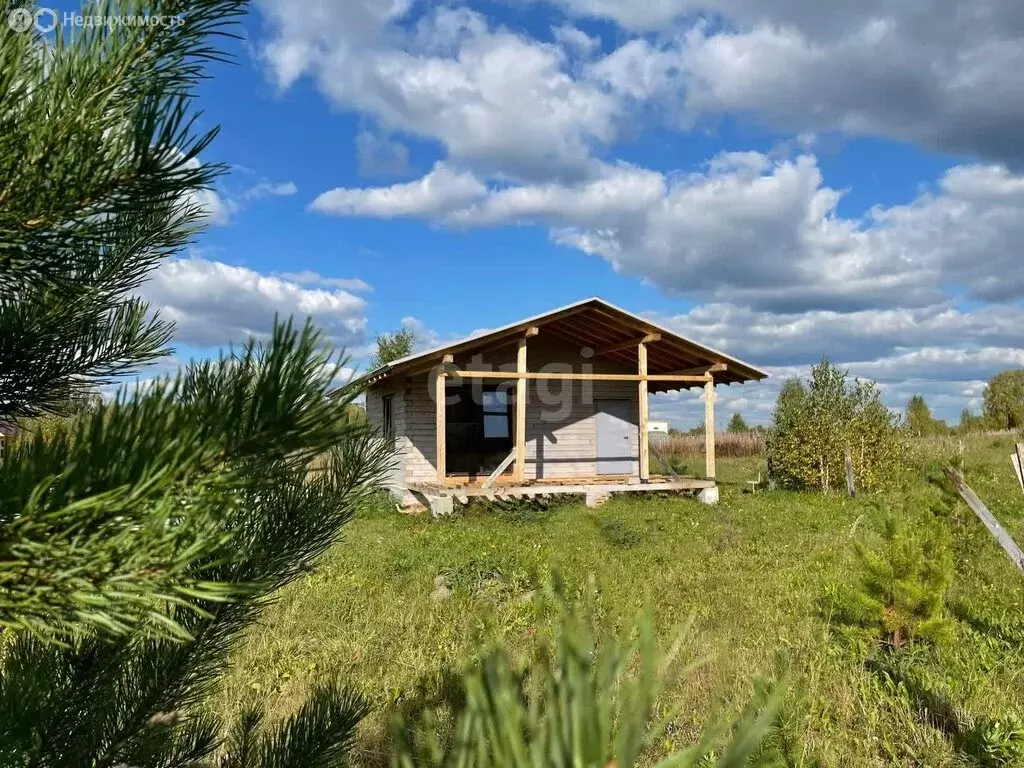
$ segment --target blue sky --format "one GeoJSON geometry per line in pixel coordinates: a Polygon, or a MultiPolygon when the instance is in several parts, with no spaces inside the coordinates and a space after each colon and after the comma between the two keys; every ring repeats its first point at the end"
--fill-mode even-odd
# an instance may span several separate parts
{"type": "MultiPolygon", "coordinates": [[[[984,380],[1002,368],[1024,366],[1024,267],[1017,247],[1024,237],[1024,151],[1018,137],[1024,114],[1024,12],[1011,0],[893,4],[872,0],[823,4],[810,0],[515,0],[433,3],[418,0],[258,0],[230,48],[237,64],[215,66],[198,94],[203,126],[221,125],[221,133],[202,160],[228,164],[232,171],[205,197],[209,226],[189,252],[158,271],[142,293],[178,324],[176,361],[267,331],[273,312],[309,314],[359,361],[377,333],[409,324],[425,346],[596,294],[769,370],[774,380],[721,392],[720,418],[737,409],[753,422],[766,422],[780,380],[803,372],[824,354],[880,384],[891,407],[923,392],[939,416],[955,420],[963,406],[978,408],[984,380]]],[[[655,397],[651,412],[686,427],[703,417],[697,395],[655,397]]]]}

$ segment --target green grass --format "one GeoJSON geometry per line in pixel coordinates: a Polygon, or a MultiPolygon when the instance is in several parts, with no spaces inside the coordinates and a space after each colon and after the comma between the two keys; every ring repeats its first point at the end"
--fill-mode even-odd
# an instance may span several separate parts
{"type": "MultiPolygon", "coordinates": [[[[444,699],[452,676],[472,663],[481,648],[502,647],[526,661],[550,632],[556,616],[542,588],[553,568],[563,574],[572,594],[583,595],[592,580],[597,595],[592,608],[596,624],[610,631],[627,632],[647,603],[665,644],[690,616],[696,621],[690,656],[708,658],[697,674],[668,692],[664,704],[678,711],[663,749],[683,747],[715,713],[736,714],[752,694],[757,680],[788,675],[792,685],[784,720],[788,734],[799,745],[793,765],[875,766],[888,765],[950,766],[967,764],[966,724],[1024,711],[1024,580],[962,503],[947,521],[955,541],[956,577],[947,602],[956,618],[953,641],[939,649],[913,649],[900,658],[914,674],[904,677],[880,671],[863,650],[842,643],[831,630],[822,606],[828,584],[855,579],[852,537],[869,536],[882,508],[925,507],[930,496],[924,480],[955,447],[930,443],[914,451],[905,487],[880,496],[853,499],[788,492],[743,493],[744,481],[757,476],[758,459],[721,460],[722,503],[712,508],[686,498],[615,498],[597,511],[575,503],[543,511],[473,511],[445,520],[399,514],[382,505],[363,509],[316,571],[288,589],[238,650],[217,706],[228,712],[256,695],[279,715],[295,707],[314,680],[337,674],[362,690],[375,708],[363,729],[359,755],[363,764],[385,764],[387,721],[393,709],[444,699]],[[433,596],[439,576],[451,592],[444,600],[433,596]]],[[[1011,437],[972,440],[964,454],[966,479],[1018,540],[1024,540],[1024,499],[1008,464],[1011,437]]]]}

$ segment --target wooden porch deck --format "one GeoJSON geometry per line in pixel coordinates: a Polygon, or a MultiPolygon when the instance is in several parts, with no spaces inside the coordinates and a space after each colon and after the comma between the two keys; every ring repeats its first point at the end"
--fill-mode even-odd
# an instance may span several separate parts
{"type": "Polygon", "coordinates": [[[541,479],[518,484],[496,484],[490,487],[483,487],[483,481],[467,481],[461,485],[446,484],[444,488],[434,485],[410,484],[407,490],[422,499],[434,514],[450,514],[455,502],[465,505],[473,498],[496,500],[543,498],[574,495],[584,497],[588,506],[598,506],[613,494],[676,493],[698,494],[706,503],[715,503],[717,499],[717,488],[715,480],[664,476],[652,476],[647,482],[641,482],[634,476],[599,476],[595,477],[555,479],[541,479]]]}

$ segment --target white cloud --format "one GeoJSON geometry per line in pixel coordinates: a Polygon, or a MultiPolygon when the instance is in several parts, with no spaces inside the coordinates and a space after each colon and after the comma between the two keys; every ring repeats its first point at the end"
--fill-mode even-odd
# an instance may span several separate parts
{"type": "Polygon", "coordinates": [[[280,182],[260,181],[255,184],[243,192],[243,198],[247,200],[258,200],[270,197],[282,197],[295,195],[298,191],[297,186],[292,182],[280,182]]]}
{"type": "MultiPolygon", "coordinates": [[[[949,307],[873,310],[848,313],[816,312],[779,315],[726,304],[699,305],[685,313],[668,317],[652,314],[651,318],[694,340],[724,349],[767,370],[773,378],[756,384],[719,388],[719,415],[739,409],[752,423],[766,423],[782,382],[794,376],[807,377],[811,366],[824,355],[854,376],[878,381],[886,405],[900,410],[912,394],[923,394],[937,416],[955,422],[964,406],[977,409],[984,382],[999,371],[1024,365],[1024,354],[1018,329],[1024,321],[1024,308],[1014,305],[992,306],[966,311],[949,307]]],[[[652,411],[691,427],[703,417],[691,394],[660,395],[652,401],[652,411]]]]}
{"type": "Polygon", "coordinates": [[[566,49],[573,51],[582,56],[588,56],[600,47],[601,41],[598,37],[589,35],[577,27],[567,24],[562,24],[552,28],[552,34],[555,40],[566,49]]]}
{"type": "Polygon", "coordinates": [[[282,279],[298,283],[302,285],[317,285],[325,287],[339,288],[350,292],[369,292],[373,290],[372,286],[360,278],[345,278],[327,277],[311,270],[303,270],[298,272],[286,272],[276,275],[282,279]]]}
{"type": "Polygon", "coordinates": [[[420,217],[434,217],[454,208],[458,208],[486,194],[487,188],[470,173],[453,171],[448,165],[438,163],[430,173],[416,181],[397,184],[387,187],[353,189],[339,188],[322,193],[311,204],[312,209],[322,213],[390,218],[403,216],[420,217]]]}
{"type": "Polygon", "coordinates": [[[823,354],[840,361],[849,362],[876,360],[923,348],[946,348],[952,351],[969,351],[979,348],[1016,348],[1021,342],[1020,328],[1024,326],[1024,309],[1016,305],[990,305],[966,311],[948,304],[929,307],[878,309],[844,312],[827,310],[793,313],[774,313],[726,303],[701,304],[685,313],[653,318],[686,336],[768,366],[797,366],[811,363],[823,354]]]}
{"type": "Polygon", "coordinates": [[[1018,0],[979,0],[969,3],[940,0],[896,4],[882,0],[823,2],[813,0],[655,0],[646,3],[625,0],[558,0],[558,4],[577,15],[612,19],[628,31],[656,30],[662,33],[655,43],[634,37],[596,66],[593,73],[618,91],[635,98],[653,98],[686,122],[727,113],[760,119],[775,128],[796,133],[833,130],[907,140],[946,152],[963,153],[1018,165],[1024,160],[1017,129],[1024,116],[1024,83],[1016,74],[1024,63],[1024,13],[1018,0]]]}
{"type": "Polygon", "coordinates": [[[835,212],[842,193],[826,185],[813,155],[777,160],[756,152],[721,153],[698,173],[671,175],[626,165],[604,166],[598,177],[578,183],[503,185],[488,189],[474,176],[441,165],[421,180],[382,188],[332,190],[318,198],[313,207],[324,213],[381,217],[416,216],[467,228],[530,222],[548,225],[555,241],[603,258],[625,273],[639,276],[668,291],[782,312],[815,309],[851,310],[889,306],[932,306],[946,301],[949,284],[966,285],[969,295],[984,300],[1007,300],[1024,297],[1024,280],[1017,245],[1024,240],[1024,179],[999,166],[956,166],[943,175],[935,191],[923,192],[910,205],[874,208],[864,220],[844,219],[835,212]]]}
{"type": "Polygon", "coordinates": [[[198,258],[167,261],[160,266],[140,288],[139,294],[164,316],[177,324],[175,340],[197,347],[213,347],[243,342],[251,336],[264,337],[270,332],[275,312],[283,319],[293,315],[300,324],[309,316],[332,344],[340,346],[363,344],[366,329],[365,300],[341,289],[307,288],[297,282],[278,276],[265,275],[251,269],[198,258]]]}
{"type": "Polygon", "coordinates": [[[303,74],[313,75],[321,91],[335,105],[371,116],[387,131],[401,131],[441,142],[453,160],[519,178],[541,178],[556,174],[580,177],[590,170],[592,145],[606,145],[616,137],[616,120],[620,118],[618,99],[599,84],[572,77],[563,48],[503,30],[491,30],[483,16],[465,9],[438,7],[419,20],[412,33],[393,24],[404,16],[408,3],[357,2],[319,5],[299,15],[286,0],[263,0],[259,5],[269,22],[270,40],[262,50],[280,86],[286,87],[303,74]]]}
{"type": "Polygon", "coordinates": [[[230,223],[232,219],[239,211],[239,207],[236,202],[223,196],[213,189],[203,189],[190,194],[188,198],[189,204],[197,206],[201,214],[201,223],[206,223],[215,226],[224,226],[230,223]]]}

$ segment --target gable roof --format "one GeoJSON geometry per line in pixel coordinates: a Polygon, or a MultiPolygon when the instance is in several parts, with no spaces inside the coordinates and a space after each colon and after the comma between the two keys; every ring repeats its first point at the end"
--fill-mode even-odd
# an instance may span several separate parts
{"type": "MultiPolygon", "coordinates": [[[[593,297],[494,329],[486,331],[396,360],[367,373],[361,379],[368,384],[375,384],[393,377],[418,372],[441,363],[446,354],[458,355],[484,349],[496,343],[517,337],[531,327],[537,327],[566,341],[599,350],[652,333],[660,334],[660,340],[648,344],[648,373],[663,374],[693,368],[700,368],[722,363],[726,365],[726,370],[715,374],[715,382],[728,384],[765,379],[768,374],[744,362],[705,345],[698,344],[666,328],[616,306],[598,297],[593,297]]],[[[638,365],[636,346],[605,353],[601,356],[632,366],[638,365]]],[[[691,382],[650,382],[649,390],[654,392],[702,386],[691,382]]]]}

